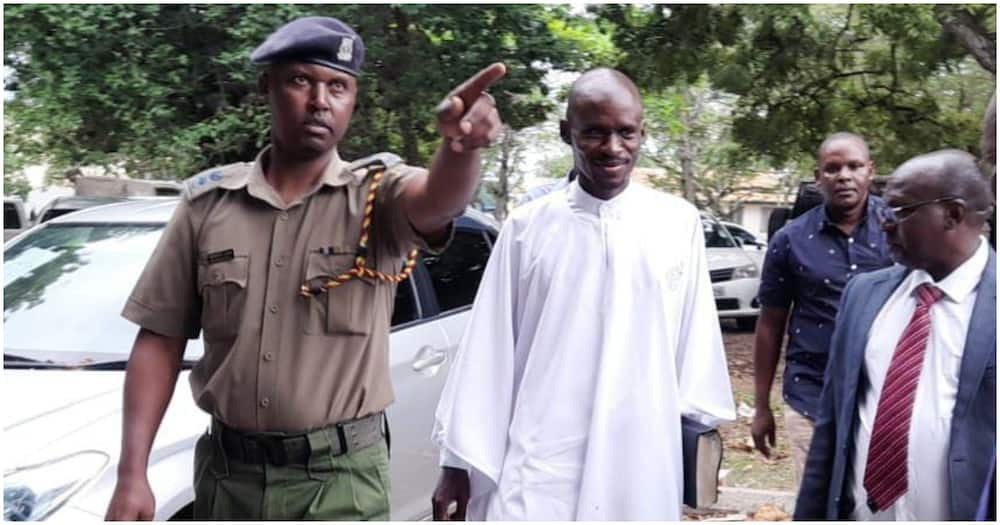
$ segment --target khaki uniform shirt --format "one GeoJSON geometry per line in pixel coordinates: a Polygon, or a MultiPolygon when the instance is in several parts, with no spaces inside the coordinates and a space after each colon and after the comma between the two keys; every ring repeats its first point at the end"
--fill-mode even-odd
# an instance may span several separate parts
{"type": "MultiPolygon", "coordinates": [[[[265,178],[261,163],[267,154],[266,148],[253,163],[239,163],[201,174],[186,182],[186,191],[124,309],[122,316],[153,332],[171,337],[194,339],[202,331],[206,351],[190,373],[192,391],[198,406],[231,427],[249,431],[306,431],[381,411],[393,400],[388,361],[389,327],[396,285],[389,282],[358,278],[310,298],[299,293],[305,281],[338,275],[354,265],[370,178],[363,173],[352,173],[336,154],[316,187],[299,200],[286,205],[265,178]]],[[[401,181],[419,169],[399,164],[388,171],[379,188],[369,243],[368,265],[392,276],[400,272],[409,249],[428,246],[405,217],[401,181]]]]}

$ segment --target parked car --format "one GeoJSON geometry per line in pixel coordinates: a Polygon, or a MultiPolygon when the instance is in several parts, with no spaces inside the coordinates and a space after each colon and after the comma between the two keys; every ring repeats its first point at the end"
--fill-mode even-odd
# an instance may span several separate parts
{"type": "Polygon", "coordinates": [[[757,264],[758,268],[763,268],[763,262],[767,247],[767,241],[762,234],[752,231],[741,225],[725,221],[719,221],[740,245],[751,259],[757,264]]]}
{"type": "MultiPolygon", "coordinates": [[[[120,445],[124,370],[137,327],[120,317],[120,311],[176,206],[177,198],[155,198],[96,207],[50,220],[8,244],[4,251],[4,448],[4,516],[6,520],[62,519],[71,522],[102,519],[114,487],[120,445]]],[[[435,408],[498,230],[495,220],[471,209],[459,220],[452,246],[440,256],[423,255],[411,278],[399,284],[392,320],[390,367],[397,400],[388,410],[392,436],[391,503],[393,521],[430,518],[430,498],[438,473],[438,450],[430,440],[435,408]]],[[[188,342],[182,374],[152,448],[148,474],[156,499],[155,520],[180,519],[191,517],[194,443],[209,425],[209,417],[194,405],[188,381],[190,366],[204,353],[201,340],[188,342]]]]}
{"type": "Polygon", "coordinates": [[[753,329],[759,312],[759,304],[756,298],[759,286],[759,267],[739,245],[726,228],[709,214],[702,213],[703,230],[705,237],[706,255],[717,309],[720,319],[734,319],[742,330],[753,329]]]}
{"type": "Polygon", "coordinates": [[[30,220],[25,208],[24,202],[20,198],[14,197],[4,197],[4,243],[18,234],[30,227],[30,220]]]}

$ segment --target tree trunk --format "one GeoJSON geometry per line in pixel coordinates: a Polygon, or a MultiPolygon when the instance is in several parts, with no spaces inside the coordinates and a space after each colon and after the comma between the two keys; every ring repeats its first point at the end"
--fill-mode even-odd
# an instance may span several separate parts
{"type": "Polygon", "coordinates": [[[503,222],[508,212],[508,204],[510,200],[510,175],[515,144],[514,138],[515,134],[513,129],[505,125],[501,134],[500,149],[500,167],[498,173],[498,181],[495,196],[495,205],[494,216],[498,221],[503,222]]]}
{"type": "Polygon", "coordinates": [[[958,41],[976,60],[981,66],[996,77],[996,46],[995,37],[990,37],[989,33],[976,22],[969,13],[956,6],[944,5],[938,5],[935,9],[938,20],[946,32],[951,33],[958,41]]]}

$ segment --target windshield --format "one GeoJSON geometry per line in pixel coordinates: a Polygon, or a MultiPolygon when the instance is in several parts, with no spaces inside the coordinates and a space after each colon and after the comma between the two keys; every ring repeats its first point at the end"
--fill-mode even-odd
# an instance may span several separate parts
{"type": "MultiPolygon", "coordinates": [[[[21,357],[65,363],[85,363],[126,360],[139,327],[119,315],[162,232],[163,225],[107,224],[50,224],[27,236],[4,252],[4,353],[21,357]]],[[[193,360],[203,352],[200,341],[190,341],[184,358],[193,360]]]]}
{"type": "Polygon", "coordinates": [[[738,246],[728,231],[722,225],[712,218],[703,216],[702,219],[703,230],[705,238],[705,248],[734,248],[738,246]]]}

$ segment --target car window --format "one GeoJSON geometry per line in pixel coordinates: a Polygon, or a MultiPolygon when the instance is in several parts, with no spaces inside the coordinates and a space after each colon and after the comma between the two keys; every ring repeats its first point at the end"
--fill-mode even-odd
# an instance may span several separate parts
{"type": "Polygon", "coordinates": [[[4,204],[4,229],[17,229],[22,228],[20,221],[20,217],[17,211],[16,205],[12,203],[6,202],[4,204]]]}
{"type": "Polygon", "coordinates": [[[399,283],[397,286],[391,324],[395,326],[415,320],[420,316],[415,301],[413,275],[411,277],[399,283]]]}
{"type": "MultiPolygon", "coordinates": [[[[116,360],[127,358],[138,328],[119,315],[162,232],[163,225],[50,224],[30,234],[4,252],[4,352],[36,359],[52,359],[60,362],[58,355],[66,355],[66,361],[75,362],[81,359],[116,360]]],[[[200,340],[188,343],[188,359],[203,352],[200,340]]]]}
{"type": "Polygon", "coordinates": [[[736,243],[728,231],[712,218],[706,217],[702,217],[702,222],[706,248],[726,248],[737,247],[736,243]]]}
{"type": "Polygon", "coordinates": [[[742,229],[732,226],[726,226],[726,228],[732,236],[740,240],[745,244],[753,244],[757,242],[754,236],[748,232],[742,229]]]}
{"type": "Polygon", "coordinates": [[[489,257],[491,245],[483,231],[458,230],[448,248],[440,256],[424,255],[423,262],[430,274],[441,312],[447,311],[472,305],[484,270],[489,257]]]}

